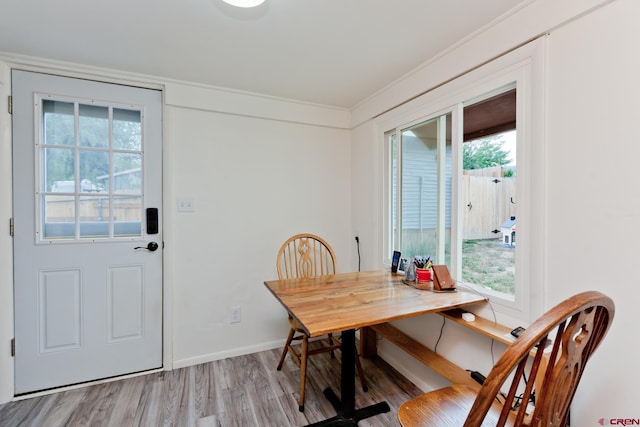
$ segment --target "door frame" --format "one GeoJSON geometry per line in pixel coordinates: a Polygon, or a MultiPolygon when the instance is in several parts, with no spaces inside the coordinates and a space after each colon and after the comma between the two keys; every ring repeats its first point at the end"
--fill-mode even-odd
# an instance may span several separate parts
{"type": "MultiPolygon", "coordinates": [[[[12,144],[12,117],[9,111],[9,97],[12,92],[11,73],[13,69],[58,75],[62,77],[79,78],[108,83],[119,84],[157,90],[162,93],[162,159],[162,198],[163,220],[163,240],[165,245],[162,270],[162,317],[163,321],[162,336],[162,352],[163,366],[160,370],[169,371],[173,369],[173,329],[172,318],[173,274],[171,245],[166,243],[172,242],[174,213],[171,209],[172,205],[168,201],[173,200],[171,183],[168,178],[171,167],[166,160],[172,158],[167,151],[165,117],[165,84],[145,79],[136,80],[131,77],[112,73],[98,74],[94,71],[83,71],[80,66],[75,70],[68,68],[51,68],[40,64],[24,63],[4,60],[0,56],[0,255],[0,322],[0,404],[15,400],[14,359],[11,355],[11,341],[14,336],[14,280],[13,239],[10,234],[9,220],[13,217],[12,144]]],[[[113,379],[98,380],[80,385],[64,387],[47,391],[20,396],[21,399],[43,394],[50,394],[64,390],[113,381],[117,379],[148,374],[148,372],[126,375],[113,379]]]]}

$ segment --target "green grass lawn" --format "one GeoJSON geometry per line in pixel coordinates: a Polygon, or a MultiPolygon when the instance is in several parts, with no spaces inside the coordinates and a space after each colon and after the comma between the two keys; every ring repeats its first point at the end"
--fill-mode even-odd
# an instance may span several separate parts
{"type": "Polygon", "coordinates": [[[515,288],[515,248],[501,245],[501,239],[484,239],[482,240],[468,240],[463,242],[462,271],[462,277],[463,281],[488,287],[497,291],[513,295],[515,288]]]}

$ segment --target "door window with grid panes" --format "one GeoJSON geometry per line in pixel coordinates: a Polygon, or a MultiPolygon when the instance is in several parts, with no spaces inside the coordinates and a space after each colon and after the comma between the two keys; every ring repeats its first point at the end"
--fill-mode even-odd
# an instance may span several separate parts
{"type": "Polygon", "coordinates": [[[38,209],[41,214],[38,233],[41,241],[129,238],[141,238],[143,188],[142,109],[138,107],[43,96],[41,100],[41,119],[40,142],[37,152],[40,167],[38,209]]]}

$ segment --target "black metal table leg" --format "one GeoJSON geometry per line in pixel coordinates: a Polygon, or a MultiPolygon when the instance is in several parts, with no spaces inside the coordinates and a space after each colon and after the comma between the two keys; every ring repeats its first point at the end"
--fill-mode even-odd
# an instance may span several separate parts
{"type": "Polygon", "coordinates": [[[390,408],[386,402],[382,402],[359,409],[355,409],[355,359],[356,355],[355,346],[355,330],[351,329],[342,332],[341,353],[342,358],[341,367],[341,399],[337,397],[331,388],[324,389],[324,395],[332,404],[338,413],[336,416],[320,422],[311,424],[307,427],[330,426],[356,426],[359,421],[378,414],[389,412],[390,408]]]}

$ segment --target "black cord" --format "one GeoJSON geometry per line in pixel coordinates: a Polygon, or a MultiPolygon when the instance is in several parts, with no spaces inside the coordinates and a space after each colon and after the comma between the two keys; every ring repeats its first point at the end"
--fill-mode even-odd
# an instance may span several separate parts
{"type": "MultiPolygon", "coordinates": [[[[533,390],[531,393],[529,400],[534,406],[536,402],[535,390],[535,386],[533,390]]],[[[523,370],[522,374],[525,385],[528,383],[528,380],[526,376],[526,374],[523,370]]]]}
{"type": "MultiPolygon", "coordinates": [[[[473,288],[470,284],[460,280],[455,282],[457,286],[462,285],[463,288],[468,290],[482,297],[486,298],[486,295],[485,295],[473,288]]],[[[490,348],[490,352],[492,363],[492,365],[495,365],[494,346],[495,339],[491,338],[490,348]]],[[[487,302],[491,310],[493,316],[494,324],[497,324],[497,316],[491,300],[487,298],[487,302]]]]}
{"type": "Polygon", "coordinates": [[[355,236],[355,240],[357,244],[358,263],[358,272],[360,272],[361,268],[360,266],[361,264],[360,250],[359,243],[359,237],[357,236],[355,236]]]}
{"type": "Polygon", "coordinates": [[[442,316],[443,317],[443,321],[441,327],[440,332],[435,345],[434,348],[434,353],[438,354],[437,353],[437,348],[440,341],[442,337],[443,331],[445,325],[446,317],[442,316]]]}
{"type": "Polygon", "coordinates": [[[470,284],[461,280],[456,280],[456,286],[460,286],[461,285],[466,289],[482,297],[487,299],[487,302],[491,310],[493,316],[494,324],[497,324],[497,318],[495,310],[491,301],[486,295],[473,288],[470,284]]]}

